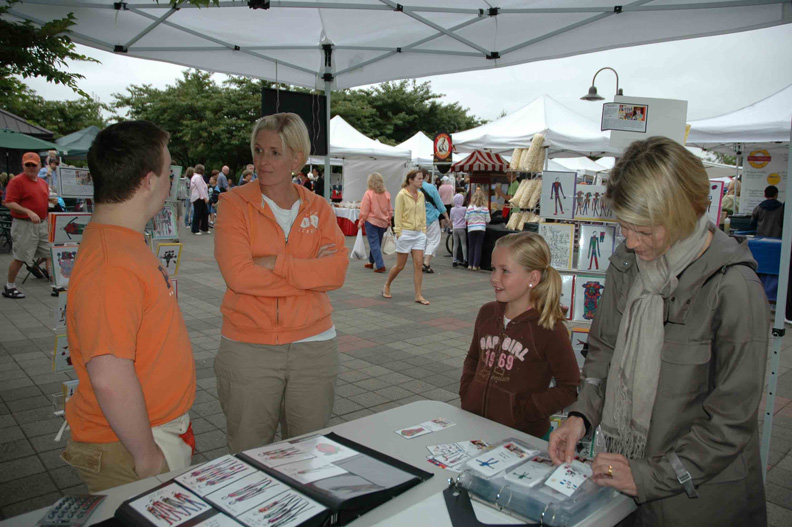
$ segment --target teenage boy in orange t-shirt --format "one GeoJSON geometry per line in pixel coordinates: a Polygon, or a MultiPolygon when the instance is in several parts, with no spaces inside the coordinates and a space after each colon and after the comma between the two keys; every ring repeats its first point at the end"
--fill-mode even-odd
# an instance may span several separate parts
{"type": "Polygon", "coordinates": [[[98,134],[87,156],[94,187],[95,213],[86,227],[70,280],[67,313],[67,332],[73,365],[80,381],[77,390],[66,405],[66,416],[73,433],[62,458],[76,468],[91,493],[190,465],[194,442],[188,412],[195,398],[195,369],[190,340],[168,275],[146,243],[143,234],[147,222],[162,208],[170,189],[168,133],[147,121],[127,121],[109,127],[98,134]]]}

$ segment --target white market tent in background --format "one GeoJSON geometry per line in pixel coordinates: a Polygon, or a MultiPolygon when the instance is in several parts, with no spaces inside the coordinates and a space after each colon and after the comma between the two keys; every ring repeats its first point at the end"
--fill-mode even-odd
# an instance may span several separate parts
{"type": "Polygon", "coordinates": [[[554,171],[574,171],[579,176],[587,176],[590,178],[595,178],[597,174],[610,170],[602,165],[586,157],[567,158],[559,157],[548,160],[546,169],[554,171]]]}
{"type": "Polygon", "coordinates": [[[600,130],[600,125],[566,107],[548,95],[543,95],[520,109],[496,120],[472,129],[452,134],[453,143],[456,150],[462,152],[485,149],[501,153],[510,153],[516,148],[528,148],[534,135],[538,133],[545,136],[544,144],[549,148],[549,157],[576,157],[593,154],[598,155],[615,151],[609,144],[609,135],[600,130]]]}
{"type": "Polygon", "coordinates": [[[434,151],[433,140],[426,136],[423,132],[419,131],[409,139],[397,145],[398,148],[409,149],[412,153],[412,163],[417,166],[422,167],[429,167],[433,166],[434,160],[433,155],[434,151]]]}
{"type": "Polygon", "coordinates": [[[360,201],[367,187],[367,178],[373,172],[379,172],[384,178],[386,187],[393,199],[400,188],[411,162],[411,152],[407,149],[386,145],[368,137],[361,133],[344,120],[341,116],[336,116],[330,122],[330,158],[341,160],[343,168],[343,195],[344,201],[360,201]]]}

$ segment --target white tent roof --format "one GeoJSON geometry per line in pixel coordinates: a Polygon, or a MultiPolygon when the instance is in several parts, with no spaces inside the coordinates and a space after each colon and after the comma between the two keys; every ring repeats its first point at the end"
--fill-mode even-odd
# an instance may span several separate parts
{"type": "Polygon", "coordinates": [[[790,124],[792,120],[792,84],[778,92],[760,101],[746,107],[727,114],[691,122],[691,128],[688,138],[688,144],[705,148],[719,150],[719,146],[725,146],[730,153],[732,143],[743,143],[788,142],[790,138],[790,124]]]}
{"type": "Polygon", "coordinates": [[[550,146],[550,155],[574,157],[591,153],[612,152],[616,150],[609,146],[608,134],[600,130],[600,125],[569,109],[548,95],[543,95],[518,110],[499,119],[469,130],[452,134],[454,147],[459,151],[470,151],[478,149],[487,149],[496,152],[509,152],[516,148],[528,148],[534,135],[541,132],[545,137],[545,144],[550,146]]]}
{"type": "Polygon", "coordinates": [[[168,1],[136,0],[126,1],[106,0],[29,0],[12,6],[5,18],[28,20],[38,25],[74,13],[77,22],[68,33],[75,42],[100,49],[223,73],[244,75],[309,87],[324,88],[325,56],[322,44],[332,45],[331,69],[334,90],[390,80],[492,68],[622,47],[764,28],[791,22],[785,0],[648,0],[624,3],[616,9],[612,0],[554,0],[550,2],[526,2],[522,0],[500,0],[494,4],[486,0],[429,0],[403,5],[394,0],[273,0],[269,9],[250,10],[245,1],[220,1],[218,6],[198,8],[186,2],[173,9],[168,1]]]}
{"type": "Polygon", "coordinates": [[[597,174],[595,173],[608,170],[609,169],[586,157],[577,157],[575,158],[554,158],[549,161],[549,169],[557,171],[573,171],[577,173],[582,173],[597,174]]]}
{"type": "Polygon", "coordinates": [[[433,140],[426,136],[423,132],[419,131],[409,139],[397,145],[398,148],[409,149],[412,153],[412,161],[415,165],[422,166],[429,166],[433,165],[434,159],[434,147],[433,140]]]}
{"type": "Polygon", "coordinates": [[[362,157],[385,158],[398,158],[411,159],[411,152],[407,149],[390,146],[369,138],[354,128],[341,117],[337,115],[330,120],[330,156],[337,158],[362,157]]]}

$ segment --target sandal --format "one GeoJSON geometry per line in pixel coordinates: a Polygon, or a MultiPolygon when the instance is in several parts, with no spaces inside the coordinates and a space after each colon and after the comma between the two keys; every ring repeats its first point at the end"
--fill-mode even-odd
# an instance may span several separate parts
{"type": "Polygon", "coordinates": [[[430,302],[427,300],[423,298],[419,299],[416,299],[415,302],[422,305],[430,305],[430,302]]]}
{"type": "Polygon", "coordinates": [[[429,264],[424,266],[424,271],[428,274],[433,274],[434,272],[434,271],[429,264]]]}
{"type": "Polygon", "coordinates": [[[427,273],[429,268],[430,267],[425,264],[422,264],[422,272],[427,273]]]}
{"type": "Polygon", "coordinates": [[[25,298],[25,295],[15,287],[9,288],[5,285],[2,292],[3,297],[14,299],[20,299],[25,298]]]}

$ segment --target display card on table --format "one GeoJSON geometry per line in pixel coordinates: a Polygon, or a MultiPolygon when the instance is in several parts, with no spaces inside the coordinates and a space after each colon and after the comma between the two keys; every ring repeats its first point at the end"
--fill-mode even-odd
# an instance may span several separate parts
{"type": "Polygon", "coordinates": [[[268,475],[261,472],[254,472],[206,496],[206,500],[231,515],[236,517],[268,501],[275,496],[282,493],[289,488],[268,475]]]}
{"type": "Polygon", "coordinates": [[[592,475],[592,470],[590,466],[579,461],[574,460],[570,463],[565,463],[559,466],[547,480],[545,484],[546,486],[567,496],[571,496],[583,483],[588,478],[592,475]]]}
{"type": "Polygon", "coordinates": [[[176,527],[197,517],[211,510],[211,506],[196,495],[175,483],[170,483],[130,503],[131,508],[141,515],[149,524],[158,527],[176,527]]]}
{"type": "Polygon", "coordinates": [[[200,496],[205,496],[214,491],[257,471],[256,469],[233,456],[226,455],[186,472],[174,479],[200,496]]]}
{"type": "Polygon", "coordinates": [[[417,437],[430,433],[440,431],[455,425],[456,424],[442,417],[438,417],[426,422],[417,425],[413,425],[403,429],[395,430],[395,433],[407,439],[411,439],[417,437]]]}
{"type": "Polygon", "coordinates": [[[300,525],[310,519],[326,512],[327,508],[305,496],[293,490],[289,489],[280,494],[275,496],[268,501],[238,517],[239,521],[249,527],[290,527],[300,525]]]}
{"type": "Polygon", "coordinates": [[[485,476],[490,476],[498,474],[524,461],[529,457],[540,453],[536,450],[528,450],[513,442],[509,442],[494,449],[486,452],[468,461],[466,465],[476,471],[485,476]]]}
{"type": "Polygon", "coordinates": [[[489,444],[481,440],[467,441],[427,446],[430,453],[429,461],[443,468],[454,469],[459,466],[472,457],[476,455],[481,451],[489,447],[489,444]]]}
{"type": "Polygon", "coordinates": [[[551,459],[545,456],[535,456],[529,461],[507,472],[505,478],[508,482],[527,487],[534,487],[542,483],[555,468],[551,459]]]}

